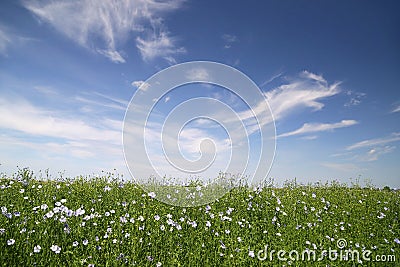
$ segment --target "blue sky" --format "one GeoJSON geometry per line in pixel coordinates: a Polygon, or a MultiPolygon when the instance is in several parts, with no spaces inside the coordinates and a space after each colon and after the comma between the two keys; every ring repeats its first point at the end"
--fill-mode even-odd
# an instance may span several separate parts
{"type": "MultiPolygon", "coordinates": [[[[278,182],[296,177],[298,181],[311,182],[336,179],[347,183],[352,178],[371,179],[374,185],[400,187],[400,171],[398,163],[400,156],[400,90],[397,79],[400,72],[400,22],[398,1],[179,1],[100,1],[0,1],[0,172],[11,173],[19,167],[29,166],[35,171],[48,169],[54,173],[65,170],[66,175],[92,174],[115,169],[127,176],[122,146],[121,128],[127,105],[140,84],[159,71],[174,64],[196,60],[214,61],[233,66],[247,75],[263,90],[275,118],[277,136],[277,149],[270,175],[278,182]]],[[[159,102],[171,106],[191,97],[190,93],[177,90],[159,102]]],[[[199,86],[196,94],[227,98],[222,89],[199,86]]],[[[186,140],[196,142],[206,131],[195,131],[195,125],[187,133],[186,140]]]]}

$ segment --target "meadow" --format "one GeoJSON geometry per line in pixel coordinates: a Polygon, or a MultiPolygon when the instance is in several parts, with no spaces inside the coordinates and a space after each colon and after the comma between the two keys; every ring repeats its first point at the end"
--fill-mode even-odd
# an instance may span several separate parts
{"type": "Polygon", "coordinates": [[[106,173],[101,177],[86,177],[49,179],[37,177],[27,169],[13,175],[2,175],[0,179],[0,265],[5,266],[400,266],[400,224],[399,220],[400,192],[386,188],[385,190],[372,187],[362,188],[357,185],[349,186],[335,182],[328,184],[298,185],[293,182],[279,188],[269,185],[253,188],[242,185],[233,189],[223,197],[212,203],[198,207],[185,208],[168,205],[158,201],[153,193],[146,193],[137,185],[111,173],[106,173]]]}

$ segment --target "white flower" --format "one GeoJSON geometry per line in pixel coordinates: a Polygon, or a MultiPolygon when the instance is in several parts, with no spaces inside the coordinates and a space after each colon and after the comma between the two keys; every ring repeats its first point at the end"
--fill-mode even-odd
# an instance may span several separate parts
{"type": "Polygon", "coordinates": [[[160,218],[160,216],[159,215],[155,215],[154,218],[157,222],[160,218]]]}
{"type": "Polygon", "coordinates": [[[395,239],[394,240],[395,243],[400,244],[400,240],[397,238],[395,239]]]}
{"type": "Polygon", "coordinates": [[[104,191],[106,192],[111,190],[111,189],[108,185],[104,187],[104,191]]]}
{"type": "Polygon", "coordinates": [[[8,240],[7,241],[7,245],[9,245],[9,246],[14,244],[15,242],[15,240],[14,239],[10,239],[8,240]]]}
{"type": "Polygon", "coordinates": [[[36,245],[34,248],[34,253],[39,253],[41,250],[41,246],[40,245],[36,245]]]}
{"type": "Polygon", "coordinates": [[[153,198],[157,197],[156,196],[155,192],[149,192],[148,195],[149,197],[153,198]]]}
{"type": "Polygon", "coordinates": [[[206,227],[211,227],[211,224],[208,220],[206,223],[206,227]]]}
{"type": "Polygon", "coordinates": [[[249,251],[249,256],[253,258],[255,257],[254,251],[249,251]]]}
{"type": "Polygon", "coordinates": [[[86,246],[87,244],[88,246],[88,240],[86,239],[84,240],[83,240],[82,244],[86,246]]]}
{"type": "Polygon", "coordinates": [[[78,244],[78,241],[74,241],[72,245],[75,247],[78,246],[79,242],[78,244]]]}
{"type": "Polygon", "coordinates": [[[57,254],[59,254],[61,251],[61,247],[60,247],[56,245],[52,245],[51,248],[51,250],[57,254]]]}
{"type": "Polygon", "coordinates": [[[79,216],[85,214],[85,210],[81,208],[78,208],[75,212],[75,216],[79,216]]]}

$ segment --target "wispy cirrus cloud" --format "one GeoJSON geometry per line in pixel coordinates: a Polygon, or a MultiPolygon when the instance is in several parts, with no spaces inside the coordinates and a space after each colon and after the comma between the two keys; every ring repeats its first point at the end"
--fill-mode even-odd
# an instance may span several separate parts
{"type": "MultiPolygon", "coordinates": [[[[1,150],[2,163],[10,168],[15,168],[15,164],[28,165],[38,170],[48,168],[49,161],[53,167],[53,171],[61,171],[66,168],[74,175],[79,175],[85,172],[100,171],[104,168],[117,168],[123,171],[125,166],[122,154],[122,121],[105,116],[98,116],[92,112],[88,114],[76,111],[88,106],[96,110],[100,106],[106,106],[108,101],[101,101],[94,103],[87,103],[74,100],[72,110],[56,109],[40,106],[21,97],[10,97],[6,96],[0,99],[0,127],[1,131],[0,138],[1,150]],[[21,153],[26,153],[32,156],[20,157],[21,153]],[[84,166],[78,164],[85,160],[84,166]]],[[[118,107],[110,107],[115,109],[118,107]]]]}
{"type": "Polygon", "coordinates": [[[278,137],[285,137],[303,134],[312,133],[318,132],[329,131],[339,128],[348,127],[357,124],[358,122],[354,120],[342,120],[342,121],[335,123],[306,123],[300,128],[291,132],[284,133],[277,136],[278,137]]]}
{"type": "Polygon", "coordinates": [[[136,80],[138,81],[134,81],[130,84],[140,90],[145,91],[150,87],[150,84],[146,83],[147,82],[140,80],[136,80]]]}
{"type": "Polygon", "coordinates": [[[207,69],[203,68],[195,68],[187,71],[186,75],[187,79],[191,80],[192,81],[206,81],[211,79],[211,75],[207,69]]]}
{"type": "Polygon", "coordinates": [[[0,118],[0,128],[19,131],[20,132],[34,136],[41,136],[71,140],[89,140],[115,143],[119,143],[121,135],[120,132],[99,122],[92,124],[81,119],[73,118],[69,118],[59,115],[58,112],[38,107],[23,99],[12,99],[2,98],[0,101],[0,112],[2,115],[0,118]]]}
{"type": "Polygon", "coordinates": [[[238,40],[238,39],[236,35],[230,34],[223,34],[221,38],[222,38],[225,43],[224,46],[225,49],[227,49],[231,48],[232,44],[239,41],[238,40]]]}
{"type": "Polygon", "coordinates": [[[311,108],[313,112],[320,110],[325,106],[321,101],[326,98],[333,96],[341,92],[340,87],[340,82],[329,84],[323,76],[312,73],[308,71],[303,71],[296,77],[286,84],[284,84],[272,90],[265,92],[265,96],[270,106],[275,119],[275,120],[279,120],[294,112],[304,108],[311,108]]]}
{"type": "Polygon", "coordinates": [[[0,24],[0,55],[8,57],[8,53],[7,53],[10,48],[10,46],[14,46],[18,45],[23,44],[29,41],[35,41],[35,39],[30,37],[22,36],[17,33],[11,28],[4,25],[0,24]]]}
{"type": "Polygon", "coordinates": [[[366,162],[372,161],[376,161],[382,155],[390,153],[394,151],[396,147],[394,146],[384,146],[378,147],[380,146],[372,148],[366,153],[367,154],[357,156],[356,158],[361,161],[368,161],[366,162]]]}
{"type": "Polygon", "coordinates": [[[346,147],[345,150],[348,152],[342,155],[352,155],[351,159],[354,160],[364,162],[369,162],[378,160],[380,156],[393,152],[396,148],[396,146],[390,144],[400,141],[400,133],[393,133],[389,136],[388,136],[361,141],[346,147]]]}
{"type": "Polygon", "coordinates": [[[8,47],[11,43],[11,37],[1,26],[0,29],[0,54],[2,55],[6,55],[7,49],[8,47]]]}
{"type": "Polygon", "coordinates": [[[346,92],[346,94],[349,98],[348,102],[345,103],[344,106],[347,107],[357,106],[361,104],[362,100],[362,99],[366,97],[366,94],[361,92],[357,92],[349,90],[349,91],[346,92]]]}
{"type": "Polygon", "coordinates": [[[361,141],[347,147],[346,146],[346,150],[352,150],[356,149],[372,147],[377,146],[381,146],[386,144],[395,142],[400,141],[400,133],[398,132],[399,133],[394,133],[389,136],[361,141]]]}
{"type": "Polygon", "coordinates": [[[161,57],[168,61],[169,63],[173,64],[177,63],[173,55],[178,54],[185,53],[186,49],[183,47],[177,47],[176,42],[176,38],[170,36],[169,32],[165,31],[154,30],[154,32],[145,37],[136,37],[136,45],[139,50],[142,57],[144,61],[150,61],[156,58],[161,57]]]}
{"type": "MultiPolygon", "coordinates": [[[[321,75],[314,74],[308,71],[303,71],[295,77],[291,79],[286,83],[263,93],[271,109],[275,121],[279,121],[284,119],[292,114],[296,112],[300,112],[304,109],[310,108],[313,112],[321,110],[324,106],[322,100],[335,95],[341,92],[340,87],[339,88],[340,82],[336,82],[331,84],[321,75]]],[[[247,109],[238,113],[238,116],[251,128],[250,133],[254,132],[261,127],[272,122],[272,118],[262,121],[255,122],[253,118],[266,111],[265,110],[265,103],[261,101],[251,110],[247,109]]]]}
{"type": "Polygon", "coordinates": [[[400,112],[400,104],[397,104],[399,105],[395,106],[391,112],[392,113],[400,112]]]}
{"type": "Polygon", "coordinates": [[[93,1],[89,0],[75,1],[70,1],[61,0],[57,1],[24,1],[23,6],[34,14],[41,20],[46,22],[52,26],[58,31],[74,41],[80,45],[105,56],[115,63],[124,63],[126,59],[122,55],[120,48],[133,34],[140,35],[151,25],[156,26],[159,33],[156,37],[151,39],[139,37],[136,38],[138,48],[139,48],[143,58],[146,60],[157,57],[172,57],[172,55],[180,50],[175,48],[175,44],[173,40],[164,29],[162,22],[159,18],[171,11],[178,9],[182,4],[182,0],[174,0],[163,2],[148,0],[114,1],[101,0],[93,1]]]}

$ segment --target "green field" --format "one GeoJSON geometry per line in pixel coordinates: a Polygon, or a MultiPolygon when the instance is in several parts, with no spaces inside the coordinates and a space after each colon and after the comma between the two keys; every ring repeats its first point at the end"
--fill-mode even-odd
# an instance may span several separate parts
{"type": "Polygon", "coordinates": [[[11,176],[0,178],[0,266],[214,266],[400,266],[400,224],[399,220],[400,206],[400,191],[385,189],[350,187],[336,183],[330,184],[302,185],[288,184],[282,188],[268,187],[253,189],[242,186],[234,189],[220,199],[208,205],[194,208],[175,207],[159,202],[132,182],[123,182],[109,173],[100,178],[52,179],[35,179],[29,172],[21,173],[11,176]],[[359,252],[360,263],[355,257],[344,257],[346,249],[359,252]],[[263,255],[267,244],[267,256],[263,255]],[[362,259],[363,252],[369,254],[362,259]]]}

